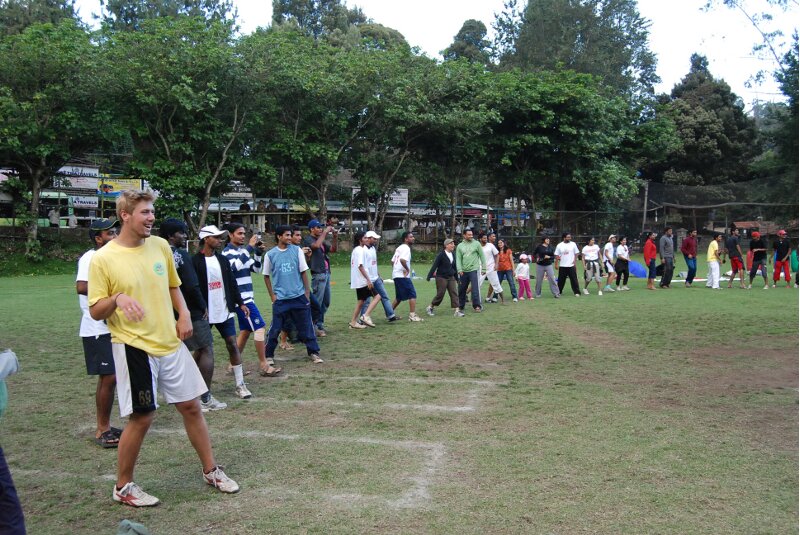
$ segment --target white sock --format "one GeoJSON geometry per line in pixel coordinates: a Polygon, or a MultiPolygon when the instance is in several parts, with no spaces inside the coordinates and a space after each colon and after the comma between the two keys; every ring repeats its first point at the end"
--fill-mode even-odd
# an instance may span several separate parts
{"type": "Polygon", "coordinates": [[[240,363],[240,365],[236,365],[232,367],[235,379],[235,382],[236,386],[240,385],[244,383],[243,374],[243,367],[240,363]]]}

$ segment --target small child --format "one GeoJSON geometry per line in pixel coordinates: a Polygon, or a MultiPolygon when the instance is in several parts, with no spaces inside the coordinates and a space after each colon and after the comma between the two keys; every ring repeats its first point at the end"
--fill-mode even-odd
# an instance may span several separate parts
{"type": "Polygon", "coordinates": [[[515,275],[517,279],[519,287],[519,299],[523,301],[526,297],[529,299],[533,299],[530,283],[529,256],[523,253],[519,258],[519,262],[515,270],[515,275]]]}

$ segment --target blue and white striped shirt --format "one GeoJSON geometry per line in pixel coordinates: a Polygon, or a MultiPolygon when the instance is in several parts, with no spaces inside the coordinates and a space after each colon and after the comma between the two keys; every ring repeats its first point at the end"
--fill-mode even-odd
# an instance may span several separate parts
{"type": "Polygon", "coordinates": [[[259,273],[262,267],[260,255],[252,255],[256,250],[249,245],[239,248],[229,243],[222,252],[223,256],[229,261],[233,274],[236,279],[238,287],[244,303],[253,302],[254,294],[252,279],[250,273],[259,273]]]}

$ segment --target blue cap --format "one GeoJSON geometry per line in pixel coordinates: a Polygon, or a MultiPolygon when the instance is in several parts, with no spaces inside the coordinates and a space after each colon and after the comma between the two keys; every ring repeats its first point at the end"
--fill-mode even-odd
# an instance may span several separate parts
{"type": "Polygon", "coordinates": [[[318,227],[323,227],[324,225],[317,219],[313,219],[308,222],[308,226],[309,230],[318,227]]]}

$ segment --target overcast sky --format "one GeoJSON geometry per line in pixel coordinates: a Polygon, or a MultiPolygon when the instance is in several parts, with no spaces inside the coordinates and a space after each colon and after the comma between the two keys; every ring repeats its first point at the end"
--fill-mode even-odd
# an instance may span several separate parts
{"type": "MultiPolygon", "coordinates": [[[[755,57],[752,51],[753,45],[760,42],[760,36],[743,14],[735,10],[719,7],[709,12],[701,11],[706,0],[639,0],[640,14],[652,22],[650,33],[650,46],[658,58],[657,71],[662,80],[656,91],[667,92],[689,71],[691,53],[698,52],[708,56],[710,70],[715,77],[724,79],[744,101],[748,110],[753,100],[782,100],[782,96],[770,74],[765,84],[751,88],[745,87],[749,78],[762,68],[770,72],[775,70],[775,62],[755,57]]],[[[347,5],[361,7],[366,16],[377,22],[400,31],[411,46],[417,46],[431,57],[440,57],[439,52],[449,45],[465,20],[476,19],[483,21],[490,30],[496,13],[503,9],[503,0],[346,0],[347,5]]],[[[272,0],[233,0],[238,9],[242,33],[250,33],[259,26],[268,26],[271,20],[272,0]]],[[[787,40],[797,25],[798,8],[794,8],[786,13],[775,11],[774,27],[782,29],[787,40]]],[[[86,19],[100,8],[98,0],[77,0],[82,16],[86,19]]],[[[743,0],[748,12],[757,12],[767,7],[765,0],[743,0]]]]}

